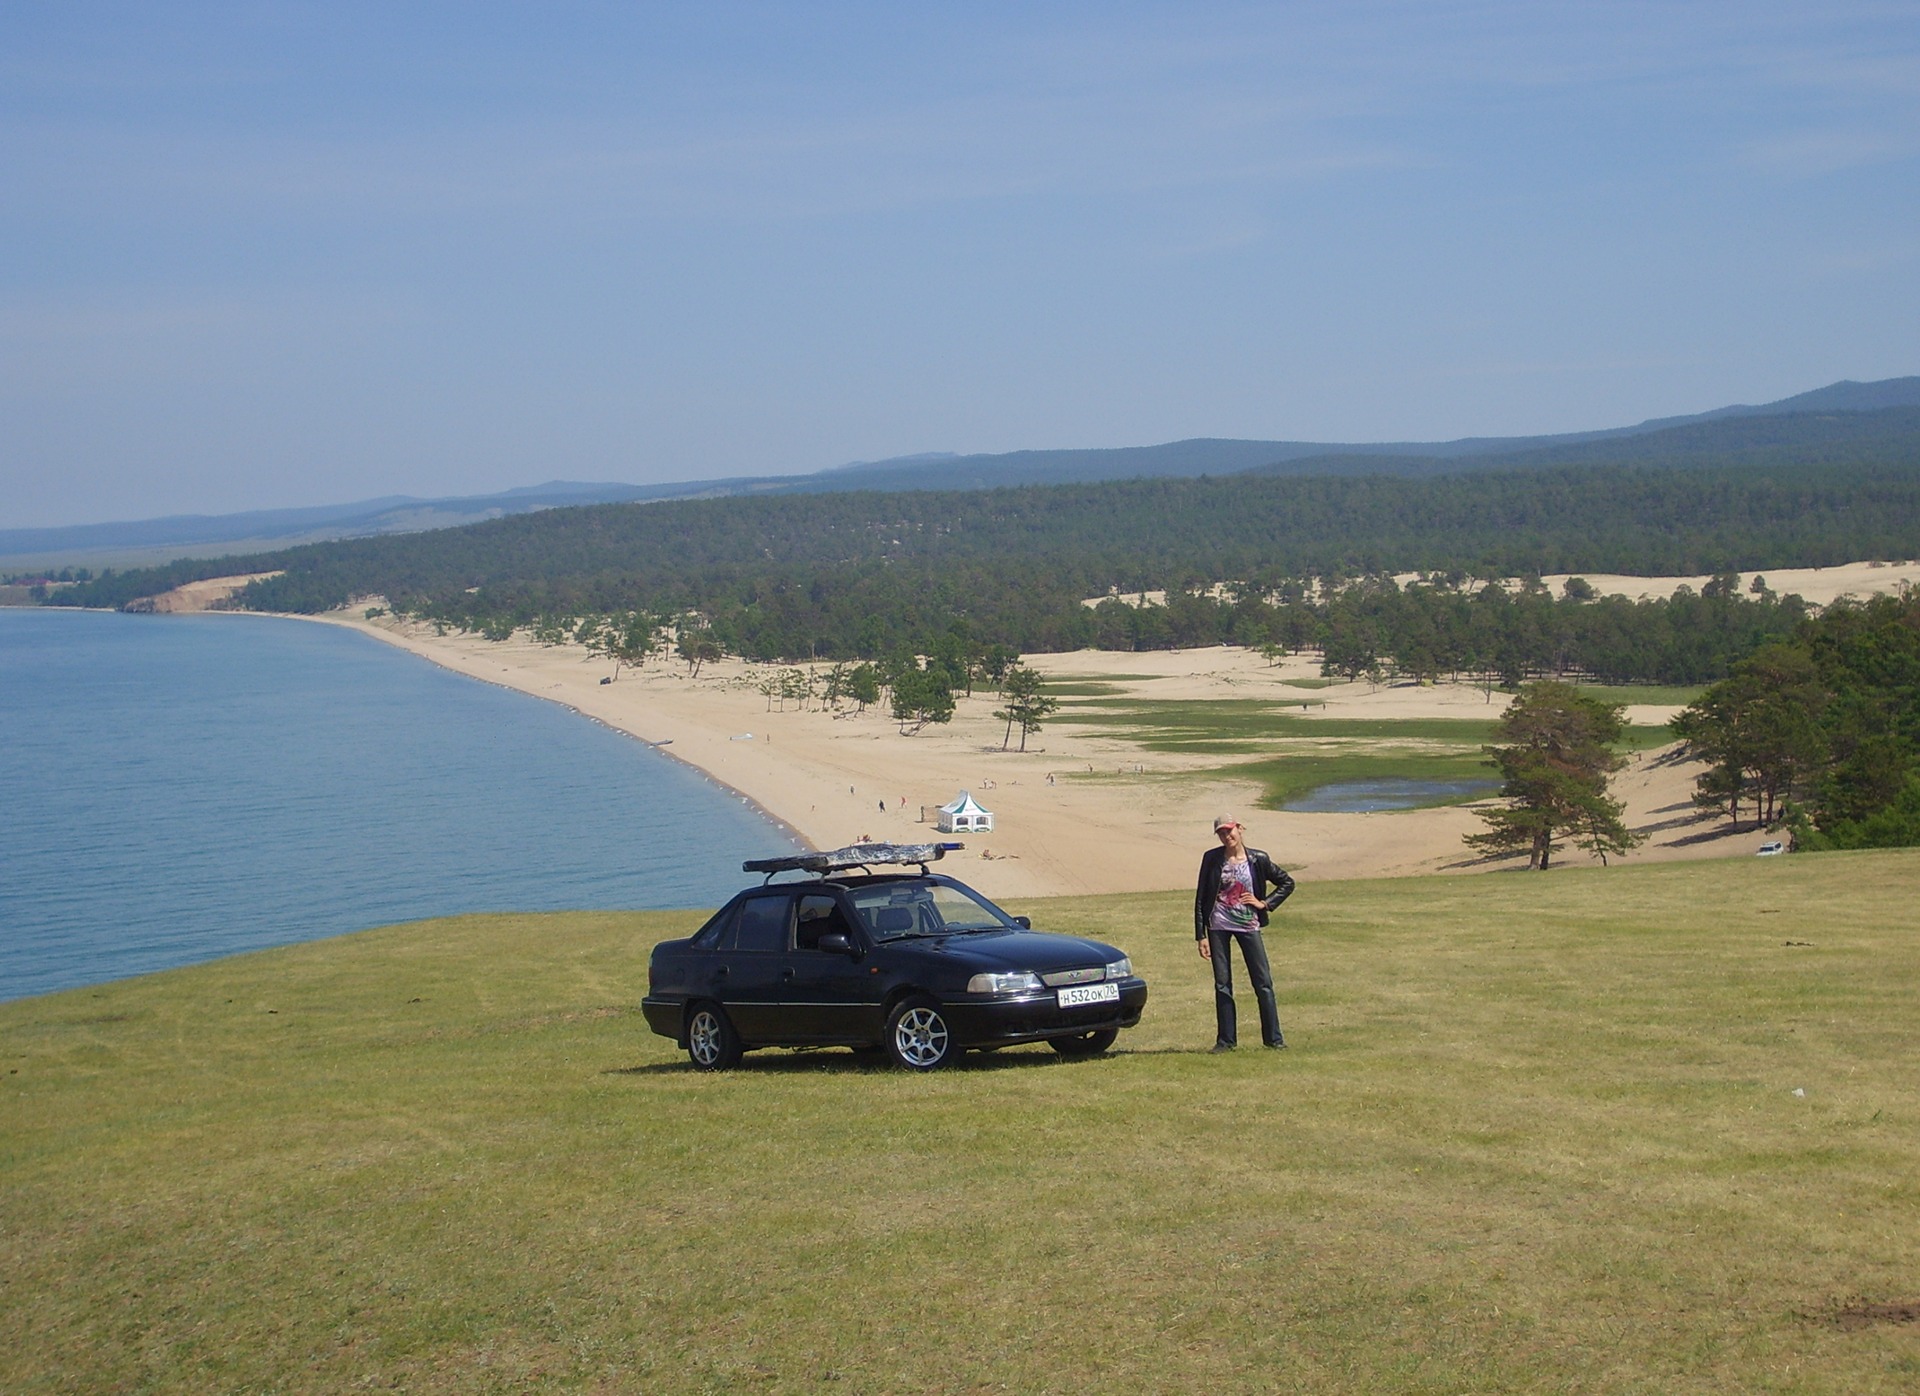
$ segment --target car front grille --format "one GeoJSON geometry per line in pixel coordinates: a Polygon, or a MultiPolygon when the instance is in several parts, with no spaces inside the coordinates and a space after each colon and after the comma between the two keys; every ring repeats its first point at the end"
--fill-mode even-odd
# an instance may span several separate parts
{"type": "Polygon", "coordinates": [[[1042,982],[1049,987],[1059,987],[1098,981],[1105,978],[1105,967],[1094,967],[1046,973],[1041,975],[1042,982]]]}

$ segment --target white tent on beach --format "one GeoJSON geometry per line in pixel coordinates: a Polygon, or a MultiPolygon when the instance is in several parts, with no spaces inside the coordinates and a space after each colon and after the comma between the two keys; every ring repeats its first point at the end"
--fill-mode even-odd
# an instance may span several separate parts
{"type": "Polygon", "coordinates": [[[994,825],[994,816],[975,801],[969,792],[962,791],[949,803],[938,807],[937,831],[959,833],[992,832],[994,825]]]}

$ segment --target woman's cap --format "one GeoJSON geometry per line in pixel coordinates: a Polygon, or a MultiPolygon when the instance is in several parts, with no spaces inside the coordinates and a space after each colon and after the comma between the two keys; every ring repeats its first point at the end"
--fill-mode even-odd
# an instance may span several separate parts
{"type": "Polygon", "coordinates": [[[1216,832],[1222,828],[1239,827],[1239,821],[1229,814],[1221,814],[1216,816],[1213,822],[1213,827],[1216,832]]]}

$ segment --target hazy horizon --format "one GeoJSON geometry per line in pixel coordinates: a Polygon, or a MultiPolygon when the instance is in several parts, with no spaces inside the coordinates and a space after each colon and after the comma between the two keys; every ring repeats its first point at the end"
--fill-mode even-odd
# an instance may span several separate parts
{"type": "Polygon", "coordinates": [[[800,473],[915,454],[1132,446],[1201,437],[1357,443],[1599,430],[1915,372],[1920,348],[1920,4],[1489,4],[1460,15],[1414,4],[978,6],[913,12],[876,4],[660,6],[61,4],[26,0],[0,11],[0,153],[8,259],[0,284],[1,527],[21,528],[500,491],[551,480],[653,483],[800,473]]]}

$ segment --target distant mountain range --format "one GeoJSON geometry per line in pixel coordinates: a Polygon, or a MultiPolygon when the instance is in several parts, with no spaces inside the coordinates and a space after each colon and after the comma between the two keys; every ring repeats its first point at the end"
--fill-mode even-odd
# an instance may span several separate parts
{"type": "Polygon", "coordinates": [[[1628,427],[1544,436],[1463,438],[1451,441],[1362,444],[1198,438],[1156,446],[1101,449],[1033,450],[999,454],[915,456],[844,466],[776,483],[787,490],[829,491],[850,489],[960,489],[1032,484],[1079,483],[1128,478],[1216,475],[1269,471],[1299,474],[1429,474],[1438,461],[1452,469],[1474,469],[1517,462],[1493,459],[1540,455],[1568,448],[1668,433],[1674,429],[1735,418],[1875,412],[1887,409],[1920,407],[1920,376],[1863,383],[1844,381],[1770,404],[1729,406],[1694,415],[1653,419],[1628,427]]]}
{"type": "Polygon", "coordinates": [[[153,565],[173,557],[259,551],[328,540],[454,527],[512,514],[578,504],[689,497],[697,488],[686,484],[643,486],[554,482],[487,495],[427,499],[395,495],[345,504],[212,515],[184,515],[145,520],[46,528],[0,529],[0,563],[23,558],[63,558],[82,563],[88,556],[125,557],[118,565],[153,565]]]}
{"type": "Polygon", "coordinates": [[[1739,405],[1608,430],[1532,437],[1468,438],[1443,442],[1341,443],[1200,438],[1154,446],[963,455],[929,453],[832,468],[806,475],[754,477],[651,485],[557,482],[485,495],[427,499],[393,496],[336,505],[47,528],[0,529],[0,565],[151,565],[174,557],[222,555],[281,548],[307,542],[454,527],[512,514],[591,503],[657,501],[747,494],[964,489],[1245,473],[1308,475],[1394,474],[1405,475],[1602,462],[1675,465],[1692,460],[1767,459],[1864,443],[1920,456],[1920,375],[1867,383],[1847,381],[1760,406],[1739,405]]]}

